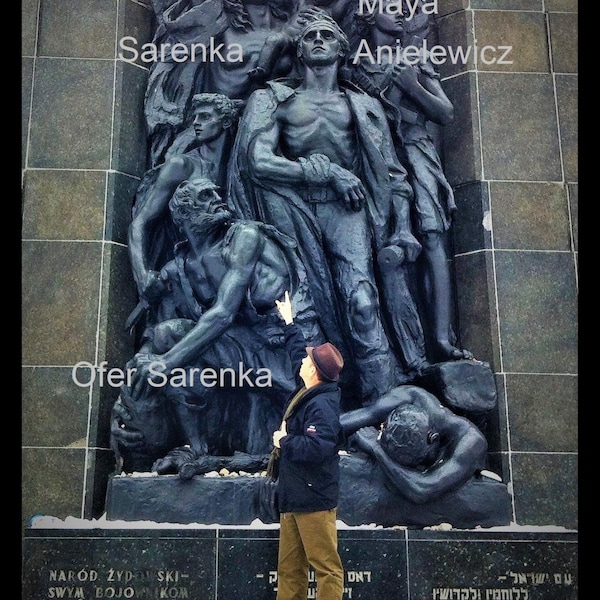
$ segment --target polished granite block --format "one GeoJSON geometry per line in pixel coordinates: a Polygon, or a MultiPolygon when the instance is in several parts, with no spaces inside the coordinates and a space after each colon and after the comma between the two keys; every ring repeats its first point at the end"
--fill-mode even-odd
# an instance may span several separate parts
{"type": "Polygon", "coordinates": [[[486,182],[476,182],[459,187],[455,192],[455,200],[457,208],[453,218],[453,226],[452,233],[455,255],[491,248],[492,244],[490,210],[489,187],[486,182]]]}
{"type": "Polygon", "coordinates": [[[114,33],[116,18],[117,3],[99,3],[95,0],[43,0],[43,8],[40,12],[38,51],[40,55],[52,57],[79,57],[103,59],[111,59],[114,55],[114,33]]]}
{"type": "Polygon", "coordinates": [[[577,13],[561,13],[557,12],[548,14],[552,58],[554,71],[558,73],[578,73],[578,58],[579,54],[578,37],[578,27],[579,21],[577,13]]]}
{"type": "Polygon", "coordinates": [[[411,598],[443,600],[576,600],[578,596],[578,569],[576,536],[537,533],[500,533],[483,531],[479,533],[449,532],[432,534],[428,532],[409,532],[409,573],[411,598]]]}
{"type": "Polygon", "coordinates": [[[30,519],[40,512],[54,515],[59,518],[65,518],[73,515],[77,516],[81,515],[81,503],[83,494],[86,453],[86,448],[64,448],[28,447],[21,450],[21,517],[22,525],[26,526],[30,519]]]}
{"type": "MultiPolygon", "coordinates": [[[[54,597],[106,598],[185,598],[192,600],[275,600],[277,588],[277,563],[278,529],[149,529],[84,530],[68,529],[30,529],[25,532],[23,578],[25,597],[30,600],[54,597]]],[[[577,536],[572,533],[549,533],[470,531],[355,530],[339,530],[339,549],[344,569],[344,600],[408,600],[413,599],[462,600],[576,600],[578,591],[577,536]]],[[[311,569],[307,599],[316,599],[315,576],[311,569]]]]}
{"type": "Polygon", "coordinates": [[[89,414],[89,391],[73,384],[70,367],[23,367],[21,375],[21,396],[22,440],[23,446],[85,448],[89,414]],[[65,420],[65,414],[70,417],[65,420]]]}
{"type": "Polygon", "coordinates": [[[498,282],[498,307],[504,367],[507,372],[530,373],[577,373],[578,355],[578,308],[576,298],[576,282],[572,254],[565,252],[532,252],[496,251],[496,274],[498,282]]]}
{"type": "Polygon", "coordinates": [[[463,73],[444,82],[444,91],[454,106],[454,121],[442,128],[443,157],[446,177],[453,187],[482,179],[481,142],[481,136],[479,128],[479,109],[477,101],[477,81],[474,73],[463,73]]]}
{"type": "Polygon", "coordinates": [[[216,564],[215,556],[216,540],[214,530],[187,532],[141,531],[76,531],[47,530],[39,535],[33,535],[24,541],[23,586],[23,597],[32,600],[47,598],[184,598],[191,600],[215,598],[216,564]]]}
{"type": "Polygon", "coordinates": [[[578,452],[578,376],[552,374],[544,375],[526,374],[528,375],[510,374],[506,376],[508,408],[511,421],[511,449],[517,452],[578,452]]]}
{"type": "Polygon", "coordinates": [[[575,251],[579,250],[578,249],[578,184],[574,183],[567,186],[569,202],[569,209],[571,228],[572,243],[575,251]]]}
{"type": "Polygon", "coordinates": [[[486,251],[466,254],[455,258],[456,295],[459,337],[463,346],[471,351],[476,359],[490,363],[495,370],[499,362],[499,350],[497,316],[492,263],[493,259],[492,253],[486,251]]]}
{"type": "Polygon", "coordinates": [[[533,11],[541,11],[543,7],[543,0],[471,0],[470,7],[474,9],[485,9],[490,10],[494,9],[499,10],[510,10],[533,11]]]}
{"type": "Polygon", "coordinates": [[[101,240],[103,234],[106,194],[106,174],[99,171],[92,171],[39,169],[25,172],[23,191],[23,218],[22,235],[24,239],[53,240],[101,240]]]}
{"type": "MultiPolygon", "coordinates": [[[[475,34],[478,41],[477,49],[478,67],[481,71],[544,72],[550,72],[549,52],[547,40],[545,15],[540,12],[482,10],[474,13],[474,24],[475,34]]],[[[521,5],[523,0],[518,0],[521,5]]],[[[487,0],[486,5],[491,3],[487,0]]]]}
{"type": "Polygon", "coordinates": [[[72,365],[81,360],[93,360],[96,348],[96,331],[97,327],[102,247],[97,242],[83,243],[79,242],[46,241],[42,242],[24,242],[22,246],[22,364],[31,366],[52,365],[72,365]]]}
{"type": "Polygon", "coordinates": [[[563,167],[566,181],[575,183],[578,179],[579,145],[579,121],[578,108],[579,104],[578,87],[578,76],[571,74],[556,75],[556,92],[563,167]]]}
{"type": "Polygon", "coordinates": [[[495,249],[508,249],[569,251],[570,247],[569,215],[567,203],[567,193],[563,184],[553,183],[495,182],[490,182],[491,219],[495,249]]]}
{"type": "Polygon", "coordinates": [[[114,66],[112,62],[93,59],[38,58],[36,62],[28,159],[28,168],[84,169],[108,169],[111,138],[112,109],[114,90],[114,66]],[[68,88],[69,94],[63,93],[68,88]]]}
{"type": "Polygon", "coordinates": [[[147,134],[142,107],[143,107],[148,75],[146,71],[136,66],[122,61],[118,61],[116,71],[116,82],[114,112],[114,117],[111,160],[111,169],[139,177],[143,175],[146,168],[147,148],[147,134]]]}
{"type": "Polygon", "coordinates": [[[29,126],[30,110],[31,97],[33,80],[33,59],[25,57],[23,57],[21,63],[22,75],[21,82],[21,168],[25,167],[29,126]]]}
{"type": "MultiPolygon", "coordinates": [[[[275,523],[279,518],[273,511],[271,501],[277,489],[264,477],[242,475],[234,477],[198,476],[185,480],[176,475],[147,475],[127,475],[111,476],[108,483],[106,502],[106,516],[109,521],[135,521],[142,520],[182,524],[199,523],[209,525],[249,525],[257,519],[264,523],[275,523]]],[[[484,476],[474,476],[460,487],[439,497],[420,504],[409,501],[397,491],[380,468],[364,453],[355,452],[340,457],[340,495],[337,517],[347,525],[413,526],[420,527],[449,523],[455,527],[468,528],[508,525],[511,520],[511,499],[506,485],[484,476]]]]}
{"type": "Polygon", "coordinates": [[[39,0],[23,0],[21,3],[21,42],[22,56],[34,56],[37,34],[37,13],[39,0]]]}
{"type": "MultiPolygon", "coordinates": [[[[469,46],[473,46],[473,32],[471,24],[471,16],[470,12],[460,11],[449,14],[438,19],[438,24],[437,28],[438,38],[437,43],[447,49],[448,53],[452,48],[455,53],[459,48],[463,48],[465,60],[448,60],[440,61],[439,69],[439,73],[442,79],[446,79],[469,70],[473,70],[475,65],[474,56],[472,52],[467,56],[466,52],[469,46]]],[[[445,88],[446,82],[443,83],[445,88]]]]}
{"type": "Polygon", "coordinates": [[[558,128],[552,75],[545,73],[499,73],[481,72],[478,76],[484,173],[486,179],[536,181],[562,181],[561,173],[558,128]]]}
{"type": "Polygon", "coordinates": [[[523,525],[559,525],[572,529],[577,529],[579,505],[578,455],[574,453],[513,453],[511,458],[516,522],[523,525]]]}

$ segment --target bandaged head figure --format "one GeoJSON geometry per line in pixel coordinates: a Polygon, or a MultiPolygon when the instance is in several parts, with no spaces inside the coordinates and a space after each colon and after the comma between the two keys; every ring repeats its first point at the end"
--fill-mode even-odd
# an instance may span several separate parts
{"type": "Polygon", "coordinates": [[[380,439],[380,444],[387,454],[399,464],[410,467],[429,467],[436,460],[439,450],[439,433],[432,430],[429,415],[414,405],[396,407],[388,416],[382,427],[382,431],[380,439]]]}

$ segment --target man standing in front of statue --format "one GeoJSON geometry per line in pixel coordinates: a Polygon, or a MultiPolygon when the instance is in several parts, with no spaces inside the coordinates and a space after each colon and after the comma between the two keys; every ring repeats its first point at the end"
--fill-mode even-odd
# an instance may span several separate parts
{"type": "Polygon", "coordinates": [[[329,342],[313,347],[306,347],[301,331],[294,322],[292,305],[287,291],[283,301],[276,301],[277,308],[284,321],[285,344],[293,366],[302,383],[288,402],[280,428],[273,433],[274,450],[271,458],[276,462],[278,501],[280,516],[280,532],[278,562],[277,600],[303,600],[307,598],[310,565],[315,569],[318,598],[325,600],[341,600],[343,593],[343,568],[339,554],[336,521],[339,492],[339,451],[343,437],[339,419],[341,392],[337,384],[344,362],[340,351],[329,342]]]}

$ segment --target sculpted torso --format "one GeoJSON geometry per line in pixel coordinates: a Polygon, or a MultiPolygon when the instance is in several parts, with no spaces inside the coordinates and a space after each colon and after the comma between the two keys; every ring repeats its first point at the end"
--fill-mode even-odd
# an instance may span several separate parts
{"type": "MultiPolygon", "coordinates": [[[[248,287],[249,297],[253,306],[259,310],[270,310],[273,306],[273,298],[281,297],[285,291],[290,289],[290,281],[287,263],[284,256],[271,240],[265,238],[261,244],[260,254],[253,268],[253,275],[248,287]]],[[[221,240],[210,251],[206,252],[200,257],[188,257],[185,262],[185,272],[198,301],[205,306],[213,305],[225,276],[230,269],[237,266],[252,268],[252,264],[246,264],[236,265],[237,259],[233,258],[234,264],[224,258],[224,244],[221,240]]],[[[240,229],[235,235],[242,244],[246,229],[240,229]]],[[[254,226],[245,224],[244,228],[254,226]]]]}
{"type": "Polygon", "coordinates": [[[351,170],[354,160],[355,133],[352,116],[348,103],[343,92],[318,94],[314,90],[306,91],[298,90],[295,95],[277,109],[277,117],[280,124],[282,148],[287,157],[292,160],[318,153],[326,154],[332,162],[351,170]]]}
{"type": "MultiPolygon", "coordinates": [[[[248,72],[257,66],[259,55],[268,36],[278,29],[261,28],[246,32],[241,32],[234,30],[226,30],[221,39],[225,44],[225,49],[231,44],[240,44],[243,49],[242,61],[217,61],[210,63],[211,86],[215,92],[221,93],[231,98],[245,99],[253,89],[252,83],[248,77],[248,72]]],[[[289,69],[290,64],[285,64],[281,68],[289,69]]]]}

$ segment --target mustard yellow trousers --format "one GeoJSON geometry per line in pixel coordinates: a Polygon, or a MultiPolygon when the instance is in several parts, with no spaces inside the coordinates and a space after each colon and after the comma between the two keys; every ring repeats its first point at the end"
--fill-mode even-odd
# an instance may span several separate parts
{"type": "Polygon", "coordinates": [[[344,572],[338,550],[338,539],[336,525],[337,509],[304,513],[282,513],[280,517],[280,532],[278,558],[278,567],[277,600],[307,600],[309,565],[314,568],[317,585],[317,600],[342,600],[344,585],[344,572]]]}

